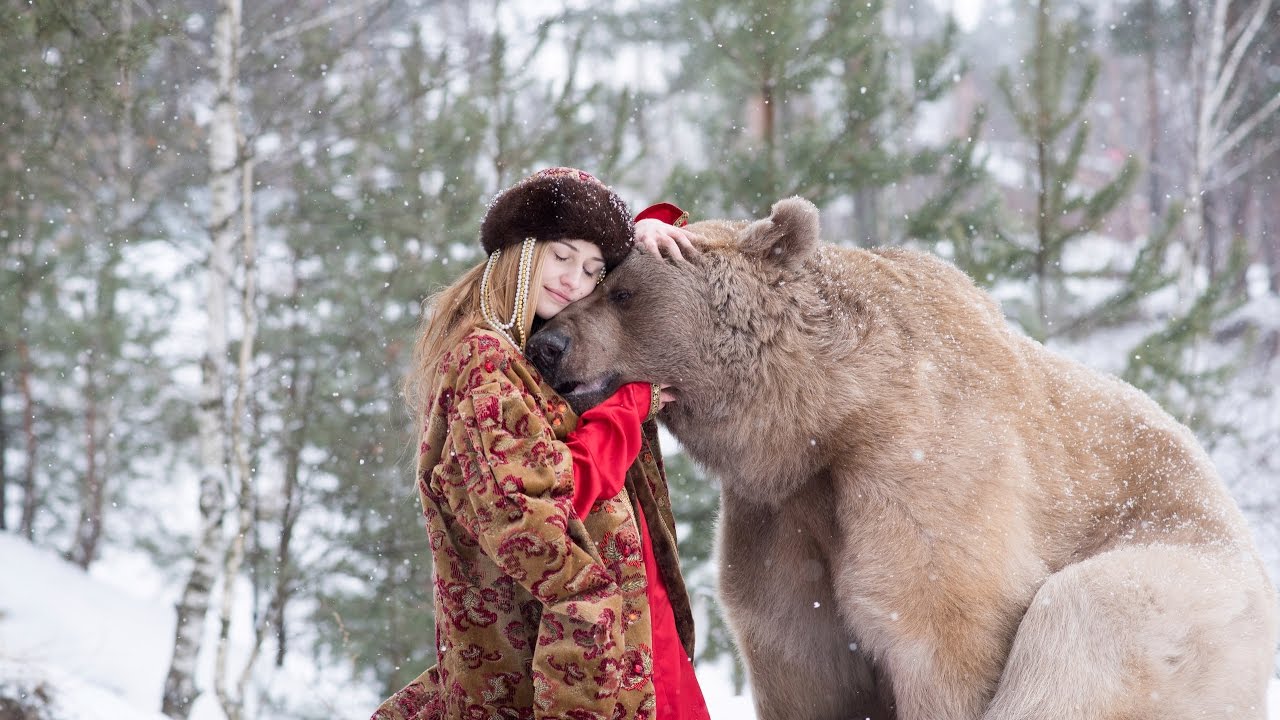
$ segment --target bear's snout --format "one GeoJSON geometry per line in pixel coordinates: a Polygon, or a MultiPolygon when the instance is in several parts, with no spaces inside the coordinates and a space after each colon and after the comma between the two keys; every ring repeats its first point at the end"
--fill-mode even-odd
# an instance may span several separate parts
{"type": "Polygon", "coordinates": [[[527,349],[529,358],[546,374],[553,374],[560,362],[567,353],[572,343],[570,336],[562,330],[549,328],[535,334],[529,341],[527,349]]]}

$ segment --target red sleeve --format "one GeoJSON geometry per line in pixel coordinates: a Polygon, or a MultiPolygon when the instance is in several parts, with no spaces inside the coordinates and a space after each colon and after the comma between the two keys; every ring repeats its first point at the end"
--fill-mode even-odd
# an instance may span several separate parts
{"type": "Polygon", "coordinates": [[[622,489],[628,469],[639,454],[643,443],[641,425],[648,414],[650,405],[650,386],[646,383],[634,382],[621,386],[607,401],[581,414],[577,428],[566,437],[565,443],[571,451],[574,482],[573,505],[579,518],[585,518],[597,500],[612,498],[622,489]]]}
{"type": "Polygon", "coordinates": [[[678,227],[682,227],[688,224],[688,213],[674,204],[664,202],[652,205],[645,209],[635,216],[634,223],[647,218],[657,219],[668,224],[678,227]]]}

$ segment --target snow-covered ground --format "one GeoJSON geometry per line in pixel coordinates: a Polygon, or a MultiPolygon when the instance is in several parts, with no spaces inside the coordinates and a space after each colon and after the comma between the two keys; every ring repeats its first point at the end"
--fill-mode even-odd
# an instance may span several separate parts
{"type": "MultiPolygon", "coordinates": [[[[138,595],[86,574],[48,550],[36,548],[11,534],[0,532],[0,567],[4,571],[0,586],[0,699],[34,695],[47,699],[56,720],[166,720],[159,710],[172,641],[174,617],[172,599],[138,595]]],[[[316,716],[359,719],[368,716],[378,701],[368,688],[352,688],[314,680],[315,669],[293,668],[272,681],[272,693],[299,702],[310,696],[316,716]]],[[[734,695],[727,673],[713,667],[698,671],[714,720],[744,720],[754,717],[750,697],[734,695]]],[[[208,692],[193,707],[192,720],[221,720],[224,716],[208,692]]]]}
{"type": "Polygon", "coordinates": [[[0,585],[0,695],[14,697],[8,687],[47,695],[57,718],[88,720],[160,720],[160,698],[167,666],[167,646],[171,645],[175,619],[172,607],[155,598],[133,597],[93,579],[52,552],[37,548],[10,534],[0,532],[0,567],[4,567],[4,578],[0,585]]]}
{"type": "MultiPolygon", "coordinates": [[[[36,694],[47,697],[57,720],[165,720],[158,711],[173,631],[173,605],[157,597],[140,597],[85,574],[50,551],[39,549],[7,533],[0,533],[0,565],[5,571],[0,587],[0,698],[36,694]]],[[[714,720],[748,720],[754,716],[750,697],[734,695],[727,674],[715,666],[698,671],[714,720]]],[[[319,700],[335,717],[356,718],[367,716],[372,707],[368,690],[336,687],[330,696],[319,700]]],[[[277,693],[317,693],[317,686],[295,671],[291,676],[298,687],[275,687],[277,693]]],[[[222,715],[212,700],[197,704],[192,720],[215,720],[222,715]]],[[[1268,719],[1280,720],[1280,681],[1273,680],[1268,719]]]]}

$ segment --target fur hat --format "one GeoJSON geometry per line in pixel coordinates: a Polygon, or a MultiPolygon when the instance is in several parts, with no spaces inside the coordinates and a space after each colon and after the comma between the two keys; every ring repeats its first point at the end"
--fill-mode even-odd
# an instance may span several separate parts
{"type": "Polygon", "coordinates": [[[517,244],[529,237],[542,241],[578,239],[595,243],[601,250],[606,268],[612,269],[631,251],[634,239],[634,226],[629,209],[617,194],[589,173],[565,166],[540,170],[495,196],[488,208],[480,227],[480,241],[486,253],[517,244]]]}

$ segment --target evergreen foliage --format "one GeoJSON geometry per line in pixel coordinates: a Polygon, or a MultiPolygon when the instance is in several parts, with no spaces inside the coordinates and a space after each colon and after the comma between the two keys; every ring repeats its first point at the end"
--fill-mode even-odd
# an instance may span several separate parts
{"type": "MultiPolygon", "coordinates": [[[[1018,78],[1006,68],[999,76],[999,87],[1016,124],[1034,151],[1029,163],[1034,177],[1035,206],[1034,227],[1028,244],[1016,241],[998,255],[1013,277],[1030,277],[1034,285],[1034,302],[1013,312],[1030,335],[1042,340],[1060,332],[1060,328],[1077,326],[1083,321],[1063,310],[1080,306],[1068,291],[1069,279],[1080,274],[1063,267],[1063,257],[1072,243],[1098,230],[1130,191],[1138,165],[1129,157],[1115,176],[1100,183],[1095,189],[1080,176],[1090,133],[1087,111],[1099,72],[1100,60],[1087,49],[1087,29],[1082,20],[1060,20],[1055,18],[1050,0],[1041,0],[1034,11],[1034,42],[1021,65],[1031,71],[1018,78]]],[[[1160,263],[1164,257],[1146,255],[1143,259],[1160,263]]]]}
{"type": "MultiPolygon", "coordinates": [[[[986,285],[1032,291],[1005,304],[1030,335],[1053,342],[1080,342],[1115,328],[1152,327],[1126,357],[1124,376],[1209,437],[1223,430],[1211,408],[1239,366],[1236,357],[1209,357],[1204,344],[1241,303],[1243,268],[1258,258],[1259,237],[1244,237],[1186,309],[1161,316],[1180,258],[1169,249],[1182,212],[1176,202],[1121,263],[1097,265],[1088,244],[1129,200],[1138,165],[1131,159],[1099,177],[1093,129],[1102,72],[1085,16],[1065,17],[1078,3],[1041,1],[1034,23],[1038,37],[1018,72],[1006,71],[998,84],[1019,136],[1003,147],[1024,148],[1036,207],[1023,227],[1012,227],[1020,190],[997,187],[988,173],[994,126],[981,106],[958,127],[924,136],[921,129],[968,68],[956,51],[958,30],[929,9],[882,2],[668,0],[621,13],[569,8],[526,28],[497,20],[525,10],[519,3],[375,2],[347,8],[264,2],[246,6],[240,106],[261,277],[248,418],[255,515],[247,565],[253,618],[270,624],[275,662],[303,653],[389,695],[434,662],[430,553],[413,478],[417,425],[399,393],[426,298],[482,257],[475,237],[487,198],[536,167],[576,165],[634,193],[634,205],[668,199],[704,217],[763,217],[778,198],[798,193],[822,206],[829,239],[869,244],[915,241],[930,246],[986,285]],[[637,89],[601,71],[615,55],[653,46],[674,64],[646,63],[662,88],[637,89]],[[659,172],[665,187],[644,176],[669,144],[694,151],[659,172]],[[685,114],[670,128],[660,122],[671,107],[685,114]]],[[[195,464],[193,417],[200,329],[190,327],[207,254],[207,109],[212,91],[208,4],[175,14],[99,0],[0,4],[0,418],[0,523],[89,566],[106,549],[145,548],[162,574],[190,564],[192,541],[155,496],[189,487],[195,464]]],[[[716,598],[715,533],[717,483],[677,450],[666,457],[683,567],[697,614],[699,663],[730,666],[739,689],[746,680],[716,598]]],[[[1132,21],[1112,34],[1127,53],[1186,43],[1174,6],[1164,0],[1131,0],[1132,21]]],[[[1255,72],[1240,107],[1260,107],[1274,97],[1275,81],[1255,72]]],[[[269,715],[299,717],[292,701],[260,688],[269,715]]],[[[1273,177],[1279,152],[1243,178],[1273,177]]],[[[1239,153],[1275,151],[1268,135],[1239,153]]]]}
{"type": "MultiPolygon", "coordinates": [[[[1029,278],[1033,284],[1032,301],[1006,301],[1005,306],[1027,332],[1038,339],[1083,337],[1151,314],[1148,299],[1177,280],[1170,249],[1184,210],[1180,204],[1172,205],[1146,238],[1140,239],[1130,268],[1082,266],[1083,244],[1130,195],[1138,164],[1131,156],[1112,177],[1092,181],[1083,170],[1090,146],[1089,107],[1100,69],[1100,58],[1089,50],[1087,15],[1068,20],[1056,16],[1051,0],[1041,0],[1034,11],[1034,43],[1021,64],[1031,72],[1018,77],[1006,68],[999,77],[999,86],[1016,124],[1034,152],[1028,163],[1033,175],[1036,205],[1033,230],[989,250],[988,264],[1004,268],[1005,277],[1029,278]],[[1100,281],[1113,287],[1099,300],[1085,300],[1078,291],[1100,281]]],[[[1184,312],[1176,313],[1128,353],[1124,378],[1147,391],[1180,419],[1207,433],[1202,403],[1231,373],[1231,361],[1209,368],[1195,349],[1208,338],[1212,327],[1239,305],[1226,294],[1230,281],[1213,279],[1184,312]]],[[[1243,266],[1242,255],[1237,251],[1229,277],[1234,279],[1243,266]]]]}
{"type": "Polygon", "coordinates": [[[671,170],[666,192],[686,204],[696,217],[764,217],[775,200],[801,194],[821,207],[852,205],[856,229],[836,235],[866,245],[900,241],[907,232],[934,242],[974,223],[953,217],[979,174],[969,142],[922,144],[910,137],[924,108],[947,93],[964,68],[953,52],[956,32],[953,22],[911,18],[925,29],[913,44],[890,33],[887,6],[880,1],[855,4],[809,0],[782,3],[680,0],[659,13],[658,28],[685,27],[695,40],[679,48],[681,61],[671,86],[677,97],[696,98],[697,120],[708,157],[702,162],[684,161],[671,170]],[[935,193],[919,205],[923,216],[888,191],[933,186],[935,193]]]}
{"type": "MultiPolygon", "coordinates": [[[[3,453],[19,438],[23,452],[20,526],[25,533],[64,545],[67,557],[86,567],[96,559],[112,506],[127,506],[124,483],[171,438],[165,431],[166,364],[151,357],[151,348],[167,334],[166,312],[173,302],[147,265],[138,263],[161,232],[159,209],[165,193],[181,186],[176,163],[163,155],[175,129],[155,102],[167,78],[158,59],[173,28],[163,17],[131,17],[114,3],[100,2],[63,7],[44,3],[0,8],[0,44],[6,48],[0,66],[0,144],[11,153],[0,165],[0,306],[7,321],[0,328],[0,371],[6,379],[2,396],[3,453]],[[130,432],[117,432],[126,417],[130,432]]],[[[0,491],[10,498],[8,476],[0,478],[0,491]]]]}
{"type": "MultiPolygon", "coordinates": [[[[1217,422],[1210,409],[1215,401],[1223,397],[1230,379],[1239,369],[1244,349],[1227,356],[1207,357],[1204,348],[1205,342],[1222,321],[1241,307],[1244,301],[1233,289],[1234,279],[1242,272],[1247,260],[1246,244],[1242,238],[1233,242],[1225,271],[1213,278],[1184,311],[1173,315],[1164,324],[1148,335],[1130,351],[1123,377],[1126,381],[1145,391],[1182,422],[1193,428],[1211,445],[1222,434],[1235,432],[1236,428],[1217,422]]],[[[1172,234],[1172,222],[1166,235],[1172,234]]]]}

